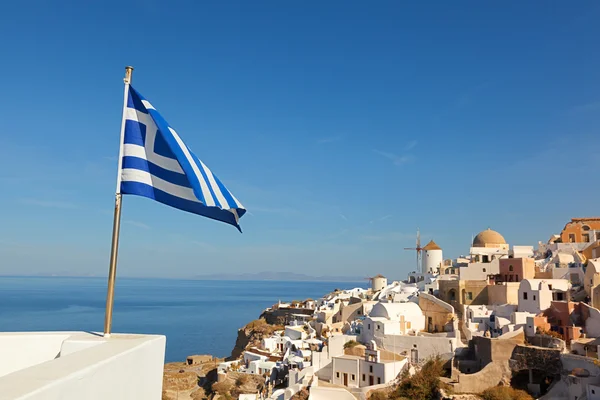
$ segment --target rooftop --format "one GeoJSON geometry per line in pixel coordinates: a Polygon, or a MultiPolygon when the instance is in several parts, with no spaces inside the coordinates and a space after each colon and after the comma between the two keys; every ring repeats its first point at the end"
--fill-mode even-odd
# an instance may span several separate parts
{"type": "Polygon", "coordinates": [[[424,248],[423,246],[423,250],[428,250],[426,251],[433,250],[442,250],[440,246],[436,244],[432,239],[424,248]]]}

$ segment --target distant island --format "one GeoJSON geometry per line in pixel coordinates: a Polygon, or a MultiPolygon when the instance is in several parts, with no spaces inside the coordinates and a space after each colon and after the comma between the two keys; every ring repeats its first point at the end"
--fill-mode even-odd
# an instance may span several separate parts
{"type": "Polygon", "coordinates": [[[262,271],[264,272],[250,273],[222,273],[195,275],[192,279],[207,280],[252,280],[285,281],[310,281],[333,282],[364,282],[367,278],[356,276],[315,276],[283,271],[262,271]]]}

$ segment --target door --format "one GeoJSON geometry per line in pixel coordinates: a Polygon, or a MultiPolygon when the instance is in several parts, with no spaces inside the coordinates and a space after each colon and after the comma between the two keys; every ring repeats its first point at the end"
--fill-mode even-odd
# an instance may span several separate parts
{"type": "Polygon", "coordinates": [[[349,374],[345,373],[343,375],[343,382],[344,386],[348,387],[348,375],[349,374]]]}
{"type": "Polygon", "coordinates": [[[374,377],[373,375],[369,375],[369,386],[373,386],[374,384],[374,377]]]}
{"type": "Polygon", "coordinates": [[[411,349],[411,363],[416,364],[418,363],[418,350],[416,349],[411,349]]]}

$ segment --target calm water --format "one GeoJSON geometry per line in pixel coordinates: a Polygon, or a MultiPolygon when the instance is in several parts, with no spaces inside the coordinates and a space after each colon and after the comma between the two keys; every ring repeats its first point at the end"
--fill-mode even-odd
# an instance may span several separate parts
{"type": "MultiPolygon", "coordinates": [[[[113,320],[113,331],[123,333],[154,333],[167,335],[166,361],[182,361],[187,355],[206,353],[221,356],[228,356],[235,343],[237,329],[259,316],[262,310],[281,299],[281,301],[310,298],[317,298],[336,288],[364,287],[366,283],[243,281],[215,281],[117,278],[117,282],[113,320]]],[[[106,289],[106,278],[20,277],[0,277],[0,331],[72,330],[103,331],[106,289]]]]}

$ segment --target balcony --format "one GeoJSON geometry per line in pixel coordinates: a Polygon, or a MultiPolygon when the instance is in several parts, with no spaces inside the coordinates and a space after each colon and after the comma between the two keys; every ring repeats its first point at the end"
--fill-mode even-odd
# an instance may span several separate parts
{"type": "Polygon", "coordinates": [[[107,399],[116,400],[135,399],[160,400],[162,396],[163,367],[166,337],[155,335],[114,334],[109,338],[105,338],[101,335],[87,332],[0,332],[0,399],[55,400],[68,400],[83,399],[94,400],[107,399]]]}

